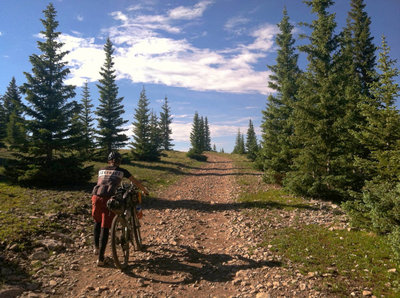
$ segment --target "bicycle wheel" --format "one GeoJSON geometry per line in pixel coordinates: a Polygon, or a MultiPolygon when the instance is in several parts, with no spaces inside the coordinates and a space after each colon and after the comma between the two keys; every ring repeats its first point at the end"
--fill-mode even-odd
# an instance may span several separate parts
{"type": "Polygon", "coordinates": [[[122,270],[128,265],[129,255],[129,229],[125,219],[117,214],[113,220],[111,228],[111,241],[112,253],[114,261],[116,267],[122,270]]]}
{"type": "Polygon", "coordinates": [[[137,216],[136,208],[134,208],[133,211],[133,231],[135,242],[135,250],[141,251],[143,247],[142,243],[142,239],[140,229],[140,224],[139,220],[137,216]]]}

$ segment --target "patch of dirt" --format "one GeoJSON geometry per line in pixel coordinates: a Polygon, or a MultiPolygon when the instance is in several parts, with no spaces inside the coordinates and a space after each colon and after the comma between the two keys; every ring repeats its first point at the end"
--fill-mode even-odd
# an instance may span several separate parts
{"type": "MultiPolygon", "coordinates": [[[[50,257],[39,271],[34,276],[41,285],[40,289],[26,289],[21,297],[63,296],[70,297],[257,297],[326,297],[330,295],[317,290],[322,281],[318,276],[303,275],[289,263],[284,264],[280,257],[274,253],[271,247],[256,247],[262,240],[264,220],[257,221],[247,216],[251,211],[246,209],[244,205],[235,201],[240,189],[235,181],[236,171],[231,160],[221,155],[209,154],[208,161],[202,169],[195,170],[173,185],[161,191],[143,203],[144,216],[141,222],[145,248],[142,252],[131,252],[129,267],[123,272],[116,269],[112,263],[102,269],[95,266],[96,257],[92,253],[90,229],[81,234],[82,242],[50,257]]],[[[333,225],[335,219],[326,215],[331,213],[332,206],[320,206],[315,202],[317,208],[301,212],[300,219],[310,221],[310,213],[314,212],[313,219],[327,225],[333,225]]],[[[294,211],[283,211],[271,219],[269,225],[280,227],[284,222],[289,225],[294,211]]],[[[259,219],[268,217],[268,210],[257,210],[259,219]]],[[[109,246],[106,255],[111,256],[109,246]]]]}

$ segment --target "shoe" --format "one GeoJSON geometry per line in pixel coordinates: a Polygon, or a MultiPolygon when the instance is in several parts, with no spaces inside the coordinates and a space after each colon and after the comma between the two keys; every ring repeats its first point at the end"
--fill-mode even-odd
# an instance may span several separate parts
{"type": "Polygon", "coordinates": [[[93,251],[94,255],[99,255],[99,248],[94,247],[93,251]]]}
{"type": "Polygon", "coordinates": [[[101,267],[105,265],[105,261],[103,260],[104,261],[99,260],[98,259],[96,263],[98,267],[101,267]]]}

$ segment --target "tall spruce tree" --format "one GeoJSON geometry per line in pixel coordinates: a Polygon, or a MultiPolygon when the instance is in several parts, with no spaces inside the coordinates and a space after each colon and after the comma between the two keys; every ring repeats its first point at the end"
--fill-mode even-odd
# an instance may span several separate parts
{"type": "Polygon", "coordinates": [[[254,160],[258,157],[257,156],[259,149],[257,141],[256,132],[255,134],[254,126],[251,119],[249,121],[249,126],[247,132],[246,141],[246,145],[247,157],[252,161],[256,161],[254,160]]]}
{"type": "Polygon", "coordinates": [[[234,154],[244,154],[246,153],[245,149],[245,145],[244,136],[240,131],[240,129],[238,129],[238,132],[236,137],[235,144],[234,148],[232,152],[234,154]]]}
{"type": "Polygon", "coordinates": [[[90,93],[87,80],[84,84],[82,91],[81,108],[82,106],[79,116],[79,121],[81,124],[82,144],[83,150],[87,156],[90,156],[95,147],[95,141],[94,143],[95,134],[95,130],[93,126],[92,108],[95,106],[91,102],[90,93]]]}
{"type": "Polygon", "coordinates": [[[197,111],[196,111],[194,115],[192,127],[190,135],[191,149],[194,153],[199,154],[201,154],[204,150],[203,146],[204,140],[204,136],[203,138],[204,132],[204,127],[201,123],[201,120],[197,111]]]}
{"type": "Polygon", "coordinates": [[[355,74],[358,78],[361,88],[361,93],[366,96],[369,96],[369,91],[370,85],[374,80],[373,74],[376,63],[376,54],[375,56],[376,47],[373,43],[373,38],[371,35],[370,28],[371,20],[366,11],[365,10],[366,4],[365,6],[364,0],[351,0],[351,10],[349,11],[346,30],[350,31],[350,46],[353,58],[355,74]]]}
{"type": "Polygon", "coordinates": [[[207,117],[205,117],[204,122],[204,146],[205,146],[204,150],[206,151],[210,151],[212,150],[211,143],[211,135],[207,117]]]}
{"type": "Polygon", "coordinates": [[[154,160],[159,160],[161,155],[162,140],[162,136],[161,132],[160,123],[156,115],[153,111],[150,116],[150,131],[151,159],[154,160]]]}
{"type": "Polygon", "coordinates": [[[73,155],[74,143],[71,130],[71,120],[76,110],[76,102],[69,100],[75,96],[75,87],[71,85],[65,85],[64,81],[69,73],[65,59],[66,51],[61,51],[63,43],[59,42],[60,32],[56,31],[58,24],[56,20],[56,10],[51,2],[44,11],[45,18],[41,20],[44,29],[41,33],[44,40],[37,42],[41,54],[32,54],[29,59],[32,65],[32,73],[25,73],[27,81],[21,88],[27,102],[26,112],[30,119],[27,124],[29,135],[26,148],[28,153],[19,157],[23,160],[16,166],[10,166],[7,170],[11,176],[21,182],[40,184],[73,184],[85,182],[91,175],[91,168],[82,168],[81,161],[73,155]]]}
{"type": "Polygon", "coordinates": [[[165,97],[163,107],[162,105],[162,110],[160,113],[160,119],[161,141],[161,147],[162,149],[167,151],[171,150],[173,146],[172,142],[171,133],[172,135],[172,130],[170,126],[172,122],[172,118],[170,112],[170,108],[168,105],[168,101],[167,97],[165,97]]]}
{"type": "Polygon", "coordinates": [[[357,157],[356,165],[366,174],[367,181],[360,196],[354,201],[348,201],[344,206],[352,218],[353,223],[381,233],[388,234],[391,241],[392,247],[396,256],[400,258],[400,245],[398,240],[400,236],[400,216],[398,211],[400,206],[400,114],[396,106],[396,101],[400,94],[400,88],[396,80],[399,75],[395,60],[390,59],[389,53],[390,49],[384,37],[382,37],[382,44],[377,67],[379,71],[370,85],[370,95],[369,100],[361,104],[361,111],[366,121],[355,136],[369,151],[369,155],[364,158],[357,157]]]}
{"type": "Polygon", "coordinates": [[[4,141],[5,136],[6,138],[6,123],[7,125],[6,119],[6,115],[4,105],[4,101],[2,96],[0,94],[0,148],[4,147],[5,146],[4,141]]]}
{"type": "Polygon", "coordinates": [[[159,156],[158,152],[155,154],[154,146],[156,145],[151,142],[154,141],[154,128],[152,124],[154,125],[154,116],[152,122],[149,106],[149,101],[146,95],[145,89],[143,86],[140,96],[137,107],[135,111],[133,126],[133,141],[131,144],[132,148],[131,153],[135,160],[156,160],[159,156]]]}
{"type": "Polygon", "coordinates": [[[6,135],[4,139],[9,148],[14,149],[21,146],[25,144],[26,136],[25,121],[23,117],[23,111],[24,107],[21,100],[20,92],[17,85],[14,76],[11,81],[3,98],[4,102],[5,112],[5,119],[6,135]]]}
{"type": "Polygon", "coordinates": [[[66,67],[67,63],[64,59],[68,52],[61,50],[63,43],[59,42],[58,38],[61,33],[56,31],[58,24],[56,20],[56,12],[51,2],[44,11],[45,19],[41,20],[45,30],[41,32],[45,41],[37,41],[38,47],[42,54],[39,55],[35,54],[31,55],[29,59],[32,65],[32,73],[24,72],[28,82],[22,86],[23,93],[26,94],[26,100],[29,104],[26,109],[27,115],[32,118],[28,123],[28,127],[31,137],[30,152],[37,158],[45,157],[45,163],[49,164],[53,161],[55,152],[62,152],[71,148],[71,136],[70,123],[76,107],[76,102],[68,101],[75,96],[75,86],[69,85],[65,85],[64,81],[69,73],[69,69],[66,67]]]}
{"type": "Polygon", "coordinates": [[[98,117],[98,145],[101,150],[102,156],[106,157],[111,151],[123,147],[129,138],[123,133],[125,130],[122,126],[128,122],[128,120],[123,120],[122,115],[125,112],[122,103],[123,97],[118,97],[118,87],[115,82],[116,78],[113,59],[114,48],[111,41],[108,37],[104,47],[106,59],[104,64],[101,68],[100,75],[102,77],[97,85],[100,94],[99,105],[95,113],[98,117]]]}
{"type": "Polygon", "coordinates": [[[295,41],[293,38],[292,33],[294,26],[291,24],[285,7],[283,11],[283,17],[281,21],[278,25],[280,32],[276,38],[276,42],[279,48],[275,65],[268,67],[274,73],[270,76],[269,87],[277,91],[275,95],[268,96],[268,104],[266,109],[263,113],[262,134],[262,143],[261,160],[265,172],[264,176],[267,181],[274,183],[281,183],[282,179],[289,170],[292,163],[293,155],[293,146],[292,142],[293,126],[291,119],[293,111],[293,106],[296,101],[296,93],[298,89],[297,81],[300,73],[297,63],[298,59],[294,45],[295,41]]]}
{"type": "Polygon", "coordinates": [[[352,181],[348,178],[348,167],[352,162],[350,154],[343,154],[344,149],[341,139],[347,127],[342,123],[345,121],[346,101],[341,95],[338,88],[341,82],[335,58],[338,48],[338,39],[334,32],[336,27],[335,15],[327,11],[334,2],[331,0],[313,0],[305,1],[317,18],[309,26],[312,30],[308,45],[301,46],[300,49],[306,53],[309,62],[307,70],[302,76],[298,92],[298,97],[293,114],[293,119],[295,135],[295,147],[297,151],[291,171],[285,176],[284,185],[291,190],[297,193],[314,197],[325,197],[338,198],[346,195],[346,191],[352,181]]]}

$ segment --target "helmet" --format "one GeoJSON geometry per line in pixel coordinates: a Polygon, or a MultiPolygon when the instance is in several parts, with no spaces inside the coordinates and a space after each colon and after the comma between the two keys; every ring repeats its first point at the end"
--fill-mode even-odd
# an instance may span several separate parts
{"type": "Polygon", "coordinates": [[[109,155],[108,156],[108,161],[113,161],[120,162],[121,160],[122,159],[120,154],[116,151],[111,151],[109,155]]]}

